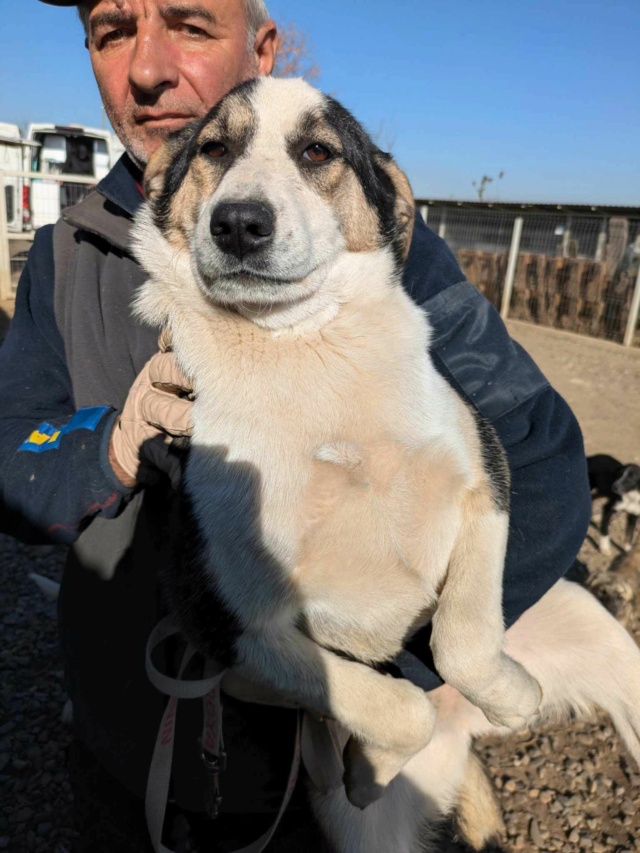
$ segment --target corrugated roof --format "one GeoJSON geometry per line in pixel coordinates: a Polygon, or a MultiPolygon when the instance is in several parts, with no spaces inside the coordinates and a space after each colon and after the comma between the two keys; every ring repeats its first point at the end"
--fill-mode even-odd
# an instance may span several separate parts
{"type": "Polygon", "coordinates": [[[609,205],[597,204],[576,204],[564,202],[552,203],[505,201],[485,201],[440,199],[424,197],[416,199],[416,204],[438,207],[454,207],[462,209],[499,210],[505,211],[556,213],[560,212],[568,214],[585,215],[622,216],[629,218],[640,218],[640,206],[609,205]]]}

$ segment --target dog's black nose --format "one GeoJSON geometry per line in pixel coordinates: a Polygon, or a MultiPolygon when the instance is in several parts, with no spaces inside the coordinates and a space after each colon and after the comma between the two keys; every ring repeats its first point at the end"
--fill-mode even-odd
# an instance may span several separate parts
{"type": "Polygon", "coordinates": [[[274,213],[266,204],[255,202],[244,202],[240,203],[224,202],[215,207],[211,217],[210,230],[215,242],[222,251],[241,259],[246,255],[264,247],[272,238],[274,227],[274,213]]]}

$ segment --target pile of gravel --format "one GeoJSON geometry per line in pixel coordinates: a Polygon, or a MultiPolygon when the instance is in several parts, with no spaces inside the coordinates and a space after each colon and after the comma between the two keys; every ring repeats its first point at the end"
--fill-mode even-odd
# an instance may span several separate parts
{"type": "MultiPolygon", "coordinates": [[[[31,571],[59,581],[65,550],[53,547],[28,547],[0,535],[0,619],[3,641],[0,651],[0,798],[3,805],[0,815],[0,850],[65,853],[74,838],[71,816],[72,797],[65,769],[65,752],[70,740],[70,729],[61,719],[65,699],[62,670],[56,635],[55,603],[47,601],[28,576],[31,571]]],[[[476,745],[495,783],[505,815],[506,835],[501,850],[551,853],[623,853],[640,850],[640,775],[606,718],[593,723],[521,732],[506,739],[484,738],[476,745]]],[[[588,539],[581,555],[592,573],[600,572],[610,564],[588,539]]],[[[629,627],[640,641],[640,624],[636,612],[629,627]]],[[[443,852],[459,851],[461,847],[443,842],[443,852]]],[[[619,528],[613,527],[614,541],[619,528]]]]}

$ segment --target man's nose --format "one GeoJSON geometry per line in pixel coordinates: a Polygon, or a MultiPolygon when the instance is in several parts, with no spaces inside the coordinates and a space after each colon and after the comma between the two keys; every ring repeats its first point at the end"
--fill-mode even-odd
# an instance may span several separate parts
{"type": "Polygon", "coordinates": [[[136,38],[135,45],[129,68],[129,82],[132,87],[146,94],[158,94],[166,89],[176,87],[179,81],[179,72],[177,66],[172,60],[172,52],[170,47],[162,44],[163,37],[162,32],[138,31],[136,38]]]}
{"type": "Polygon", "coordinates": [[[239,259],[266,246],[272,239],[274,227],[274,212],[264,203],[252,202],[238,203],[222,202],[213,211],[210,223],[210,228],[214,241],[223,252],[233,255],[239,259]]]}

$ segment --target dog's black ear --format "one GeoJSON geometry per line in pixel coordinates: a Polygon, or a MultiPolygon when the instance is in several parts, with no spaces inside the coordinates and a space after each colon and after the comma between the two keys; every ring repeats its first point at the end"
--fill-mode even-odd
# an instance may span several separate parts
{"type": "Polygon", "coordinates": [[[172,185],[176,183],[176,172],[180,170],[180,184],[184,177],[182,171],[186,172],[187,162],[183,170],[179,168],[183,161],[188,161],[188,155],[189,143],[194,135],[195,129],[194,123],[190,123],[169,136],[152,155],[145,169],[143,185],[146,199],[155,202],[164,191],[168,180],[173,175],[172,185]]]}
{"type": "Polygon", "coordinates": [[[344,106],[328,95],[325,104],[325,116],[342,141],[345,159],[352,167],[362,186],[366,199],[378,215],[382,232],[393,247],[398,261],[403,262],[409,252],[415,217],[415,208],[413,196],[408,180],[390,156],[379,149],[363,127],[344,106]]]}
{"type": "Polygon", "coordinates": [[[391,181],[395,191],[395,199],[394,210],[397,226],[395,243],[400,245],[400,253],[404,261],[409,252],[415,221],[415,204],[413,192],[408,179],[390,155],[378,150],[375,157],[378,167],[382,169],[391,181]]]}
{"type": "Polygon", "coordinates": [[[170,162],[171,152],[170,142],[166,141],[154,152],[145,169],[143,182],[145,198],[154,202],[161,192],[164,186],[166,173],[170,162]]]}

